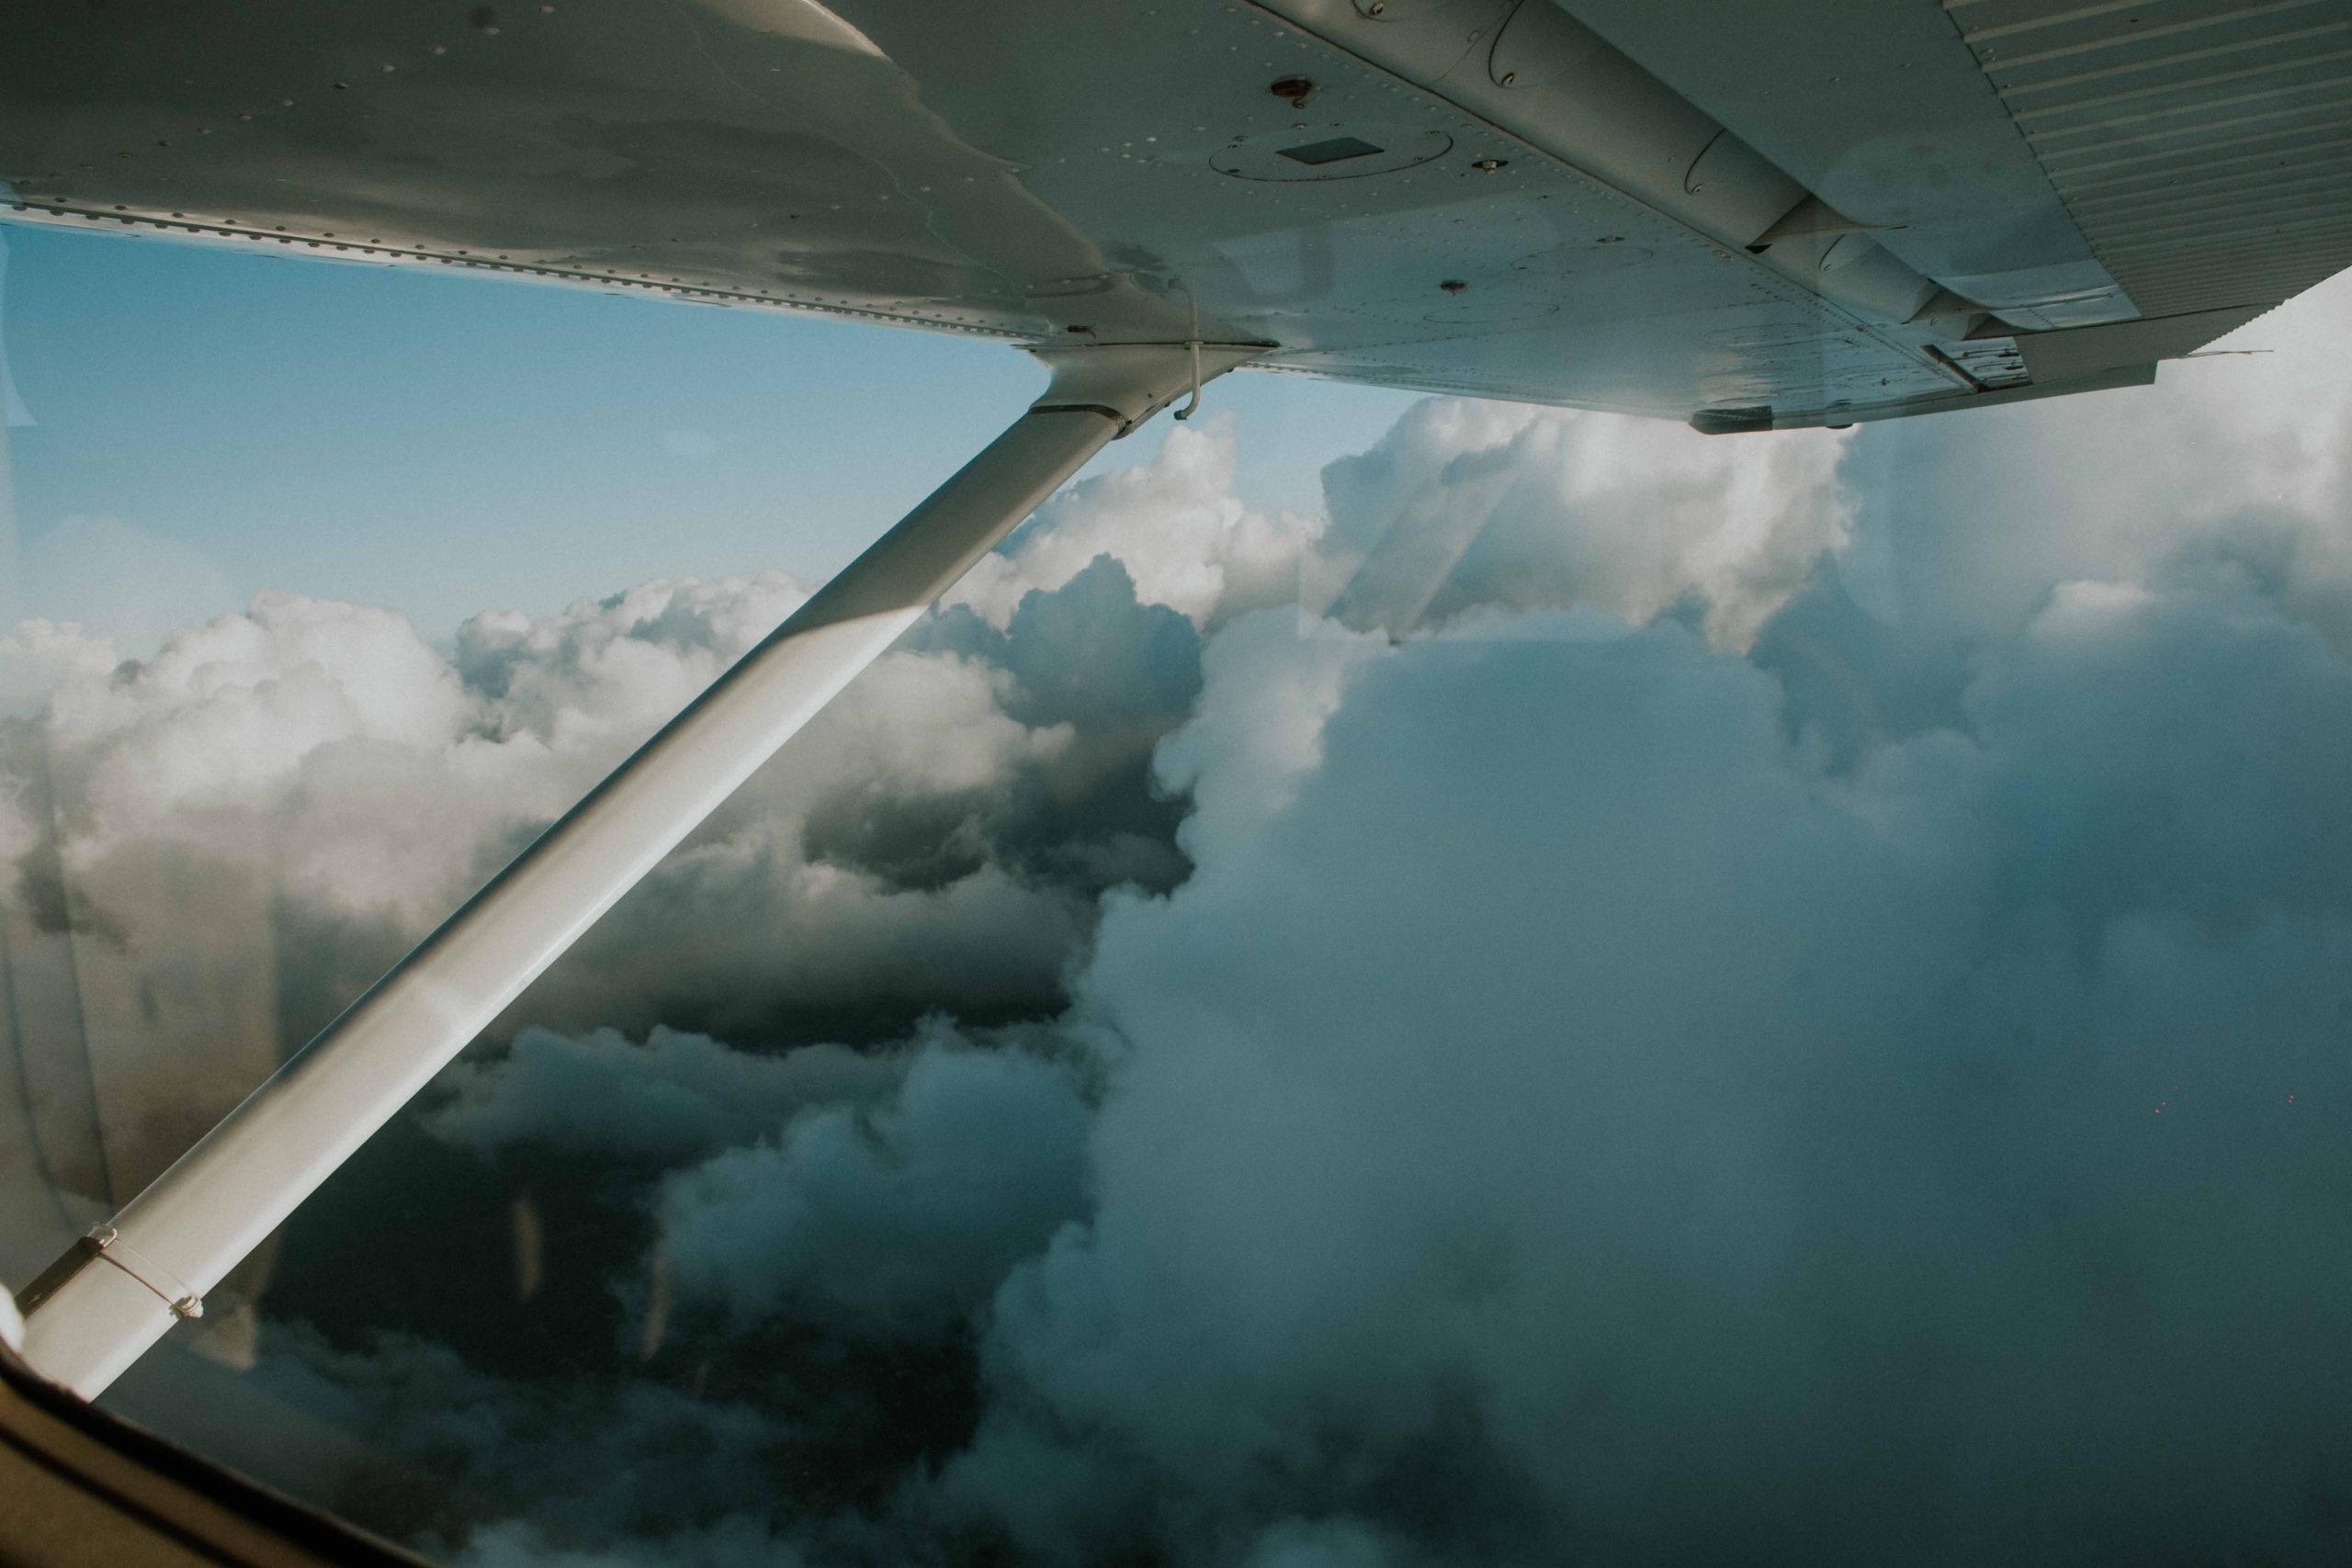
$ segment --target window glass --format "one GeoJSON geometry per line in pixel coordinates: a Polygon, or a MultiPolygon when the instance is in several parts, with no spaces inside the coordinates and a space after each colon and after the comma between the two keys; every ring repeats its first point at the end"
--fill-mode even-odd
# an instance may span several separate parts
{"type": "MultiPolygon", "coordinates": [[[[1837,431],[1703,435],[1674,423],[1238,373],[1102,455],[693,836],[104,1399],[111,1408],[389,1536],[458,1563],[1245,1562],[2340,1561],[2352,1537],[2352,286],[2325,284],[2143,388],[1837,431]]],[[[1043,378],[1001,344],[516,282],[320,263],[7,224],[0,509],[0,1265],[15,1288],[131,1195],[682,704],[1022,409],[1043,378]]]]}

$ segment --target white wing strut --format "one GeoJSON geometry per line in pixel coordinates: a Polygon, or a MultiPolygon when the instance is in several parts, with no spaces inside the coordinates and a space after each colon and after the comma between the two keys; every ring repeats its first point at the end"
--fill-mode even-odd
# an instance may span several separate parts
{"type": "MultiPolygon", "coordinates": [[[[743,658],[554,825],[123,1210],[27,1289],[25,1357],[39,1371],[90,1399],[181,1318],[200,1314],[202,1296],[624,894],[993,546],[1095,453],[1193,385],[1194,359],[1188,344],[1101,345],[1043,353],[1055,379],[1036,404],[743,658]]],[[[1258,351],[1211,347],[1211,376],[1258,351]]]]}

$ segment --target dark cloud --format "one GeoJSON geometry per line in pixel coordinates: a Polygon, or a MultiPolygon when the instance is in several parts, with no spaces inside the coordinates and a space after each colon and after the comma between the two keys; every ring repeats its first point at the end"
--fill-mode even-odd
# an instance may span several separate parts
{"type": "MultiPolygon", "coordinates": [[[[2352,1259],[2352,1164],[2313,1109],[2352,1102],[2352,883],[2334,874],[2352,684],[2317,637],[2262,612],[2145,600],[2092,610],[2067,594],[1970,688],[1976,728],[1889,747],[1843,782],[1786,734],[1774,682],[1668,624],[1617,633],[1577,616],[1480,642],[1422,640],[1360,654],[1322,730],[1319,760],[1285,797],[1195,819],[1196,876],[1166,901],[1114,906],[1081,987],[1080,1010],[1129,1043],[1094,1133],[1096,1211],[1007,1281],[987,1342],[991,1418],[943,1485],[1046,1554],[1099,1559],[1147,1540],[1185,1560],[1228,1561],[1279,1519],[1343,1517],[1442,1560],[2145,1560],[2176,1545],[2322,1561],[2345,1545],[2328,1488],[2352,1453],[2352,1325],[2323,1283],[2352,1259]],[[2207,696],[2258,689],[2301,723],[2190,721],[2143,694],[2207,696]],[[1481,1453],[1468,1494],[1417,1455],[1481,1453]],[[1146,1511],[1085,1512],[1114,1494],[1146,1511]]],[[[1257,705],[1302,646],[1290,625],[1249,622],[1213,650],[1206,715],[1234,683],[1257,705]]],[[[1244,748],[1193,760],[1206,778],[1257,762],[1244,748]]]]}
{"type": "Polygon", "coordinates": [[[916,1043],[888,1099],[876,1106],[846,1100],[796,1114],[773,1139],[729,1150],[665,1179],[658,1201],[661,1246],[680,1293],[717,1303],[740,1325],[779,1316],[823,1325],[853,1337],[938,1337],[954,1332],[1015,1265],[1084,1211],[1084,1166],[1091,1116],[1082,1077],[1071,1067],[1007,1043],[985,1050],[936,1032],[916,1043]]]}
{"type": "Polygon", "coordinates": [[[521,1143],[670,1163],[754,1139],[810,1106],[861,1105],[898,1081],[899,1067],[888,1057],[823,1043],[773,1056],[729,1049],[706,1036],[657,1028],[640,1043],[606,1030],[576,1040],[536,1027],[520,1032],[506,1055],[493,1063],[462,1059],[446,1073],[428,1123],[439,1137],[488,1154],[521,1143]]]}

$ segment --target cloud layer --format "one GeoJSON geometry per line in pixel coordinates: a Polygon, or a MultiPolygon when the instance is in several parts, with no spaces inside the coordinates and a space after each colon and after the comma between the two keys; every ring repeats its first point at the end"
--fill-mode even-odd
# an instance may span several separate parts
{"type": "MultiPolygon", "coordinates": [[[[152,658],[122,663],[108,642],[67,624],[24,623],[0,643],[0,773],[25,781],[0,793],[0,897],[43,919],[19,940],[18,966],[70,976],[80,1016],[51,1020],[87,1050],[119,1190],[135,1190],[526,841],[807,596],[804,585],[771,574],[711,583],[658,581],[547,615],[484,613],[436,649],[393,611],[265,592],[243,612],[171,633],[152,658]]],[[[1100,890],[1126,881],[1163,889],[1185,874],[1171,836],[1178,811],[1149,786],[1148,754],[1197,692],[1200,633],[1189,616],[1139,592],[1125,562],[1058,549],[1064,536],[1141,535],[1137,497],[1205,495],[1231,479],[1231,433],[1182,433],[1142,468],[1108,475],[1063,498],[1021,557],[990,560],[985,615],[961,604],[921,627],[638,890],[496,1028],[716,1030],[739,1045],[889,1035],[934,1008],[985,1021],[1050,1012],[1061,1004],[1061,970],[1091,930],[1100,890]]],[[[1193,536],[1162,547],[1188,554],[1195,576],[1165,582],[1165,561],[1136,569],[1207,616],[1228,556],[1253,603],[1273,595],[1309,525],[1252,513],[1203,498],[1193,536]]]]}
{"type": "MultiPolygon", "coordinates": [[[[2335,1562],[2352,1549],[2352,1156],[2337,1134],[2352,1089],[2352,408],[2330,352],[2352,331],[2352,291],[2331,289],[2251,330],[2282,353],[2176,367],[2165,388],[1802,439],[1705,437],[1623,421],[1430,402],[1327,476],[1327,518],[1258,517],[1232,495],[1230,432],[1171,435],[1158,462],[1078,486],[690,844],[432,1097],[385,1191],[434,1168],[489,1201],[572,1288],[447,1265],[432,1284],[517,1337],[447,1324],[388,1273],[360,1309],[330,1309],[298,1226],[254,1385],[435,1478],[422,1495],[289,1463],[286,1479],[471,1563],[987,1562],[1422,1565],[1504,1562],[2335,1562]]],[[[20,631],[8,652],[46,699],[57,812],[14,830],[62,847],[77,933],[155,964],[175,936],[125,891],[242,864],[313,991],[416,927],[795,601],[779,581],[650,587],[555,617],[482,616],[446,656],[376,613],[267,599],[119,671],[58,631],[20,631]]],[[[365,1197],[327,1193],[317,1224],[351,1230],[365,1197]]]]}

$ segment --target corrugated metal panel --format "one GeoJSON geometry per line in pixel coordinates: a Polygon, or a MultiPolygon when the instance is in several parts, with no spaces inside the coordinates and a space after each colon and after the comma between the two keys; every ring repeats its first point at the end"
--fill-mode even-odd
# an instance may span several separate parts
{"type": "Polygon", "coordinates": [[[2352,0],[1942,0],[1945,7],[2090,244],[2146,317],[2244,305],[2274,304],[2352,264],[2352,0]]]}

